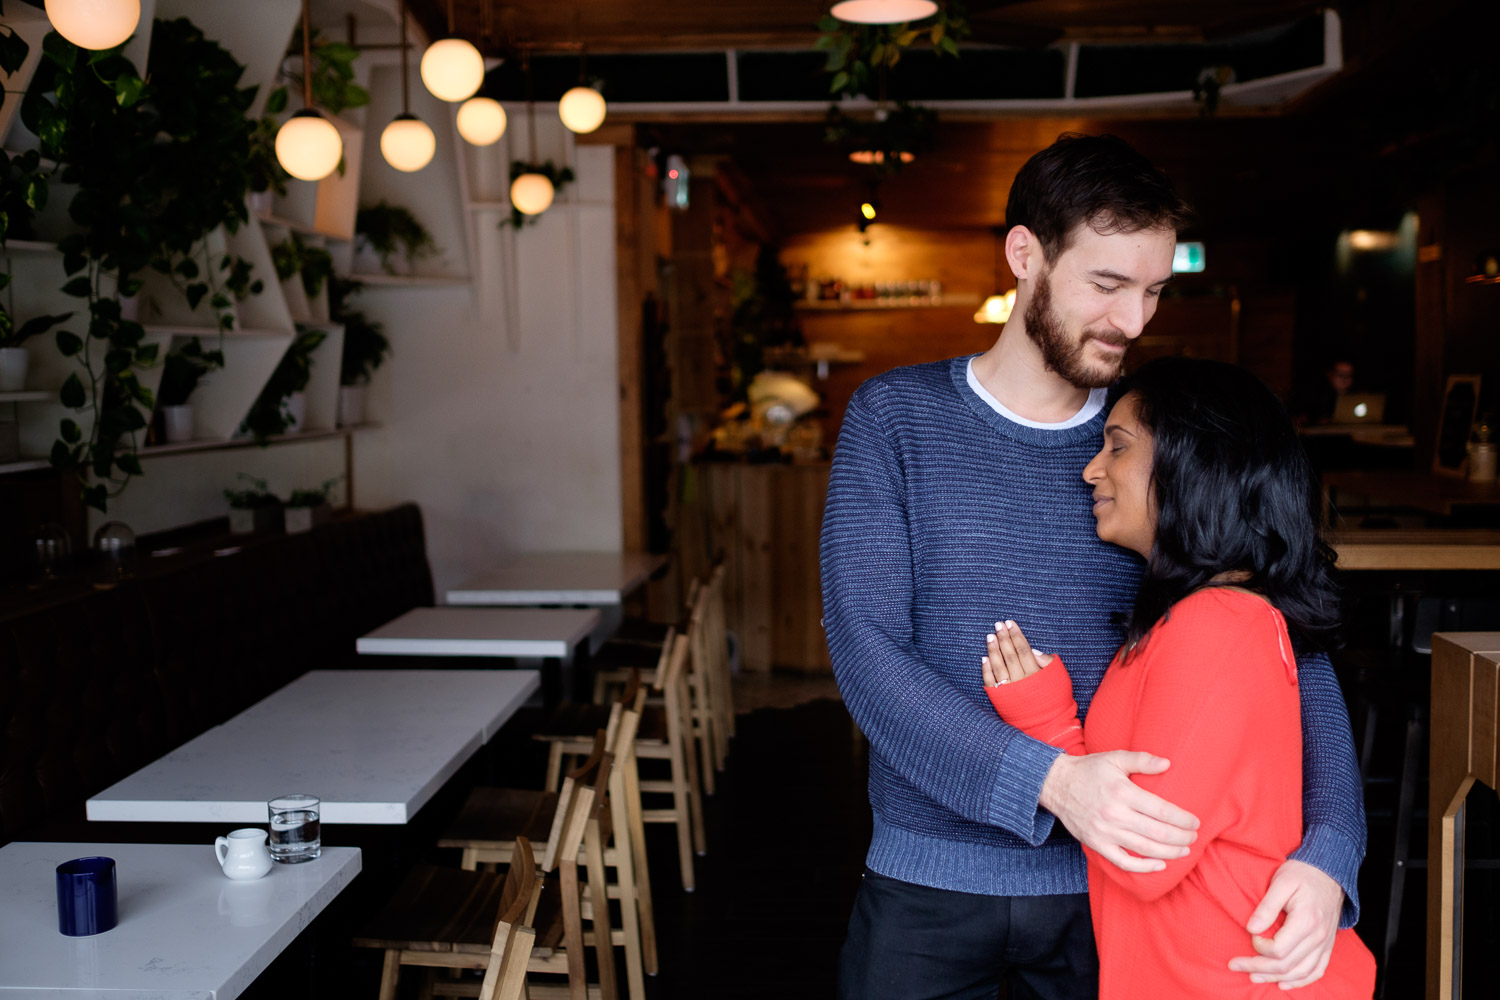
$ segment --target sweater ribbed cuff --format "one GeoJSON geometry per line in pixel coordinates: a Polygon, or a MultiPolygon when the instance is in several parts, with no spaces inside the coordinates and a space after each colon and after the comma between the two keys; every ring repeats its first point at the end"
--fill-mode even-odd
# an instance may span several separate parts
{"type": "Polygon", "coordinates": [[[1038,805],[1040,794],[1046,777],[1056,758],[1063,753],[1058,749],[1018,733],[1009,742],[1003,755],[999,782],[992,793],[987,813],[987,821],[1020,837],[1032,845],[1039,845],[1048,837],[1056,818],[1038,805]]]}
{"type": "Polygon", "coordinates": [[[1315,867],[1336,881],[1343,890],[1345,897],[1339,925],[1341,929],[1352,927],[1357,923],[1360,911],[1357,884],[1358,870],[1363,854],[1362,846],[1343,833],[1329,826],[1316,825],[1306,828],[1301,846],[1289,856],[1289,860],[1296,860],[1315,867]]]}

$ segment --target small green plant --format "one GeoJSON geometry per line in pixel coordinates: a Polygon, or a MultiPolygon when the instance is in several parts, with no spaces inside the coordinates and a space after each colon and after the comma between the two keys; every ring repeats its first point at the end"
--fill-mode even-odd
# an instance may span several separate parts
{"type": "Polygon", "coordinates": [[[337,476],[323,482],[320,486],[313,488],[294,489],[286,501],[284,506],[291,507],[317,507],[328,503],[333,488],[342,481],[343,476],[337,476]]]}
{"type": "MultiPolygon", "coordinates": [[[[534,173],[543,175],[551,182],[554,190],[554,197],[569,183],[575,179],[575,174],[569,166],[558,167],[551,159],[540,163],[531,163],[517,160],[512,162],[510,170],[510,178],[512,183],[523,174],[534,173]]],[[[523,213],[512,205],[510,216],[500,222],[501,229],[508,225],[518,230],[529,224],[534,224],[540,216],[523,213]]]]}
{"type": "Polygon", "coordinates": [[[829,90],[834,97],[868,95],[872,84],[877,89],[876,98],[883,101],[885,72],[895,67],[910,46],[925,38],[939,55],[955,57],[959,55],[958,42],[971,34],[964,6],[956,0],[938,0],[938,11],[915,27],[908,23],[871,25],[841,21],[830,14],[824,16],[816,25],[821,33],[815,47],[829,51],[824,69],[832,74],[829,90]]]}
{"type": "Polygon", "coordinates": [[[359,244],[370,247],[379,257],[383,269],[389,274],[395,274],[394,257],[399,252],[409,264],[436,255],[439,251],[430,233],[409,210],[402,206],[390,204],[383,199],[376,205],[359,209],[356,219],[356,236],[359,244]]]}
{"type": "Polygon", "coordinates": [[[280,505],[280,500],[271,492],[267,481],[244,473],[239,473],[236,479],[245,481],[249,486],[238,489],[223,489],[223,495],[231,508],[252,510],[280,505]]]}
{"type": "Polygon", "coordinates": [[[368,384],[374,373],[390,354],[391,346],[383,331],[383,325],[369,319],[363,312],[349,308],[348,299],[362,287],[359,282],[334,276],[330,285],[330,313],[332,321],[344,325],[340,385],[351,386],[368,384]]]}
{"type": "MultiPolygon", "coordinates": [[[[368,91],[354,82],[355,72],[353,64],[361,51],[355,46],[326,39],[315,29],[311,39],[312,71],[312,90],[314,101],[318,107],[332,114],[367,105],[370,99],[368,91]]],[[[302,49],[302,35],[300,25],[294,33],[290,50],[300,53],[302,49]]],[[[298,91],[303,87],[303,76],[299,73],[287,73],[286,77],[298,91]]]]}
{"type": "Polygon", "coordinates": [[[279,279],[285,281],[300,273],[305,292],[311,298],[316,298],[326,283],[333,275],[333,261],[330,253],[324,248],[308,245],[298,233],[292,233],[288,238],[272,247],[273,263],[279,279]]]}
{"type": "MultiPolygon", "coordinates": [[[[46,315],[35,317],[16,327],[12,315],[4,306],[0,306],[0,348],[14,348],[22,346],[31,337],[36,336],[69,319],[74,314],[46,315]]],[[[7,288],[12,277],[6,273],[0,273],[0,290],[7,288]]]]}
{"type": "Polygon", "coordinates": [[[200,339],[194,336],[182,346],[168,353],[165,358],[162,377],[157,393],[158,401],[161,406],[185,406],[190,396],[204,377],[211,372],[224,366],[225,360],[223,350],[204,351],[200,339]]]}
{"type": "Polygon", "coordinates": [[[244,420],[242,427],[253,434],[257,442],[264,445],[270,437],[284,433],[292,427],[294,419],[287,405],[287,399],[291,394],[305,389],[311,376],[311,354],[327,337],[326,331],[300,327],[296,335],[244,420]]]}

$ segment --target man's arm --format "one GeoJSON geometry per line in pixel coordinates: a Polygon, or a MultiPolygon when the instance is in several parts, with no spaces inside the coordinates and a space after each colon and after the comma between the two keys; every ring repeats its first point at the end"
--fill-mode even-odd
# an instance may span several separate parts
{"type": "MultiPolygon", "coordinates": [[[[855,396],[847,409],[833,462],[820,547],[825,627],[835,675],[848,710],[880,756],[929,797],[968,819],[1006,829],[1033,844],[1040,844],[1051,830],[1053,817],[1037,807],[1041,787],[1058,751],[1026,736],[1002,722],[925,664],[916,653],[912,632],[913,579],[903,471],[896,450],[871,413],[869,385],[855,396]]],[[[974,641],[977,656],[979,637],[954,636],[952,642],[974,641]]]]}

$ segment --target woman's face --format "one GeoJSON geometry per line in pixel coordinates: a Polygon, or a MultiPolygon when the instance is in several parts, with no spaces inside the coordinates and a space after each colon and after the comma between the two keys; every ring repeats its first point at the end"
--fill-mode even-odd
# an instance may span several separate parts
{"type": "Polygon", "coordinates": [[[1085,468],[1083,477],[1093,488],[1093,511],[1099,538],[1148,557],[1154,544],[1156,511],[1151,485],[1153,442],[1149,432],[1138,420],[1138,397],[1132,393],[1119,400],[1107,418],[1102,449],[1085,468]]]}

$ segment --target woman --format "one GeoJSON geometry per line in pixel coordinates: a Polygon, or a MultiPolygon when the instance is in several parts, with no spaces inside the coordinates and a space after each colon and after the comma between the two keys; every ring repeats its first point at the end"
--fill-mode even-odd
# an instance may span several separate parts
{"type": "MultiPolygon", "coordinates": [[[[1088,852],[1090,899],[1101,966],[1100,1000],[1277,996],[1282,990],[1228,970],[1229,959],[1250,952],[1245,926],[1276,870],[1301,841],[1301,727],[1294,646],[1326,645],[1337,623],[1330,554],[1317,534],[1317,488],[1291,423],[1277,399],[1254,377],[1228,364],[1173,358],[1151,362],[1125,383],[1106,423],[1103,448],[1083,472],[1092,487],[1098,537],[1143,555],[1148,565],[1126,626],[1126,639],[1093,698],[1086,726],[1080,725],[1066,669],[1059,658],[1033,651],[1014,622],[998,623],[981,663],[987,694],[1006,721],[1073,754],[1144,749],[1173,761],[1165,774],[1135,777],[1137,783],[1198,816],[1202,825],[1188,855],[1145,874],[1130,874],[1088,852]]],[[[1351,929],[1340,931],[1325,975],[1296,994],[1338,1000],[1372,996],[1374,959],[1351,929]]]]}

